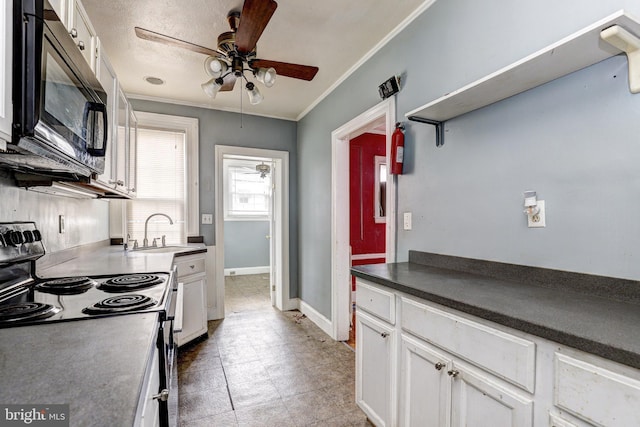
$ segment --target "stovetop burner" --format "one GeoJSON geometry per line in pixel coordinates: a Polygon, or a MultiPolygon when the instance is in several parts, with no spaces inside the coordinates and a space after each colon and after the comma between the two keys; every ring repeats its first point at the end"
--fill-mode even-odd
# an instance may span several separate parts
{"type": "Polygon", "coordinates": [[[131,274],[129,275],[125,275],[112,278],[99,285],[100,289],[107,292],[129,292],[133,290],[143,289],[151,287],[164,282],[163,279],[156,275],[152,274],[131,274]]]}
{"type": "Polygon", "coordinates": [[[4,306],[0,306],[0,323],[17,322],[21,322],[47,318],[52,316],[60,311],[60,309],[52,305],[38,302],[24,302],[22,303],[9,304],[4,306]]]}
{"type": "Polygon", "coordinates": [[[40,291],[54,294],[63,295],[79,294],[85,292],[97,284],[97,282],[87,277],[70,277],[68,278],[63,278],[50,280],[38,284],[34,287],[40,291]]]}
{"type": "Polygon", "coordinates": [[[150,297],[138,294],[129,294],[125,295],[122,295],[110,297],[82,310],[85,314],[112,314],[131,311],[144,309],[156,305],[157,301],[150,297]]]}

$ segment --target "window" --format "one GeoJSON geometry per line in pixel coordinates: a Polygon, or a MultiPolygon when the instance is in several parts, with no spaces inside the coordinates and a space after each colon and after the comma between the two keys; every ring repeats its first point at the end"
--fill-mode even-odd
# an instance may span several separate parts
{"type": "Polygon", "coordinates": [[[386,222],[386,189],[387,173],[386,156],[375,156],[375,177],[374,186],[375,184],[374,193],[374,215],[376,223],[382,223],[386,222]]]}
{"type": "Polygon", "coordinates": [[[224,159],[223,162],[225,182],[224,188],[225,196],[225,219],[237,220],[240,219],[268,219],[270,214],[271,180],[271,174],[267,174],[263,178],[256,168],[257,165],[264,162],[253,160],[230,159],[224,159]]]}
{"type": "Polygon", "coordinates": [[[152,244],[154,238],[158,238],[158,246],[162,235],[166,236],[166,244],[182,244],[187,242],[187,236],[199,235],[198,218],[198,181],[197,119],[186,118],[147,113],[137,113],[138,119],[137,157],[137,197],[127,203],[126,215],[127,221],[127,233],[142,246],[146,219],[155,212],[167,215],[174,221],[172,225],[164,216],[155,216],[148,221],[148,245],[152,244]]]}

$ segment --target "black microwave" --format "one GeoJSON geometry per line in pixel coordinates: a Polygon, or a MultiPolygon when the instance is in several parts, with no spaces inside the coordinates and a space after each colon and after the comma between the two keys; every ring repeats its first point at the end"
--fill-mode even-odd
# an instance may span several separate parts
{"type": "Polygon", "coordinates": [[[0,155],[0,162],[15,170],[66,179],[79,179],[104,171],[108,127],[107,110],[107,95],[65,27],[47,0],[14,0],[13,19],[13,117],[12,140],[7,150],[0,155]]]}

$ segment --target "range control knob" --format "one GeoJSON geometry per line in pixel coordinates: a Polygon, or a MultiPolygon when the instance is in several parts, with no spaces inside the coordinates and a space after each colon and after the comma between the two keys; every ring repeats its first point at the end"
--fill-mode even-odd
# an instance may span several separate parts
{"type": "Polygon", "coordinates": [[[23,243],[24,241],[22,233],[18,231],[10,231],[4,234],[4,236],[7,243],[9,245],[17,246],[23,243]]]}
{"type": "Polygon", "coordinates": [[[34,242],[34,235],[32,231],[31,230],[27,230],[23,232],[24,237],[24,241],[27,243],[31,243],[34,242]]]}
{"type": "Polygon", "coordinates": [[[0,247],[4,247],[8,245],[7,244],[6,242],[3,234],[0,234],[0,247]]]}
{"type": "Polygon", "coordinates": [[[35,229],[36,230],[33,230],[34,241],[41,241],[42,239],[42,238],[41,234],[39,230],[35,229]]]}

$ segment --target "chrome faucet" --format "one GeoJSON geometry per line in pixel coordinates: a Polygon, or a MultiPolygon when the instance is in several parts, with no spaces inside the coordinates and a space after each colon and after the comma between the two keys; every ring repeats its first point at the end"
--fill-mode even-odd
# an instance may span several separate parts
{"type": "Polygon", "coordinates": [[[155,213],[148,216],[145,222],[144,236],[143,243],[143,247],[148,247],[148,242],[147,233],[148,223],[151,218],[155,216],[162,216],[166,217],[169,221],[171,225],[173,224],[173,220],[167,215],[163,213],[155,213]]]}

